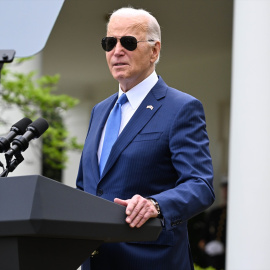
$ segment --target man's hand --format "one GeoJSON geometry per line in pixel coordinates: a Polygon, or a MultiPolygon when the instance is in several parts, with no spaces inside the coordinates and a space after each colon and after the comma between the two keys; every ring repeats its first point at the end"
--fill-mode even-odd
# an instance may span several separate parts
{"type": "Polygon", "coordinates": [[[158,213],[155,207],[151,201],[139,195],[135,195],[130,199],[126,200],[122,200],[118,198],[114,198],[114,202],[121,205],[126,206],[126,214],[127,216],[126,221],[132,228],[135,227],[139,228],[140,227],[150,218],[154,218],[158,216],[158,213]]]}

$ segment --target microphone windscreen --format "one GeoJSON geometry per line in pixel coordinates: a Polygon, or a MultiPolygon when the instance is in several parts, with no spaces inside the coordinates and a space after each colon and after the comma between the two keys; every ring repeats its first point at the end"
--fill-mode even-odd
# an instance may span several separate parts
{"type": "Polygon", "coordinates": [[[21,135],[25,132],[27,127],[32,123],[32,119],[31,121],[30,119],[25,117],[26,118],[23,118],[12,126],[11,130],[12,130],[16,129],[17,133],[17,135],[21,135]]]}
{"type": "Polygon", "coordinates": [[[44,119],[43,118],[39,118],[36,120],[31,124],[27,127],[27,130],[31,130],[34,134],[35,133],[36,138],[40,137],[48,128],[49,126],[48,122],[44,119]]]}

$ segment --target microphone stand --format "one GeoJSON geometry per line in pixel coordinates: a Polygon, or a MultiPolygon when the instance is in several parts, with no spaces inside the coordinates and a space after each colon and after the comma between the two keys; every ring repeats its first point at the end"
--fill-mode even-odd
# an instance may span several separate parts
{"type": "MultiPolygon", "coordinates": [[[[24,158],[20,152],[14,155],[15,157],[11,162],[12,156],[6,155],[5,154],[6,160],[6,168],[0,175],[0,177],[7,177],[9,172],[13,172],[17,167],[24,159],[24,158]]],[[[0,162],[1,163],[0,166],[4,168],[3,164],[0,162]]]]}

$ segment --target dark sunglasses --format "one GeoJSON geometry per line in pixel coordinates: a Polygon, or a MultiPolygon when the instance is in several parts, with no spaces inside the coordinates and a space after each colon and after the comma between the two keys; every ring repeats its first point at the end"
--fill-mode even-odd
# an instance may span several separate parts
{"type": "MultiPolygon", "coordinates": [[[[131,36],[124,36],[120,38],[120,42],[123,47],[128,50],[131,51],[135,50],[137,47],[137,43],[142,42],[153,42],[154,40],[141,41],[137,41],[137,40],[135,37],[131,36]]],[[[108,52],[112,50],[116,45],[117,43],[117,38],[113,37],[104,37],[101,42],[102,46],[103,49],[108,52]]]]}

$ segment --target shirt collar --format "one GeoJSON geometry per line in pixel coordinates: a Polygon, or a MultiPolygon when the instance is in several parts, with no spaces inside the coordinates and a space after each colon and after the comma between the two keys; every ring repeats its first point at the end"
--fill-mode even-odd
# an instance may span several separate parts
{"type": "MultiPolygon", "coordinates": [[[[157,82],[158,81],[158,77],[155,71],[152,71],[154,72],[150,75],[144,80],[138,84],[128,91],[126,93],[128,100],[132,108],[132,109],[136,110],[147,95],[157,82]]],[[[119,87],[119,92],[118,96],[120,97],[124,92],[121,89],[120,84],[119,87]]]]}

